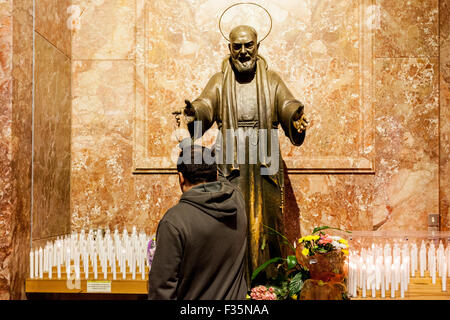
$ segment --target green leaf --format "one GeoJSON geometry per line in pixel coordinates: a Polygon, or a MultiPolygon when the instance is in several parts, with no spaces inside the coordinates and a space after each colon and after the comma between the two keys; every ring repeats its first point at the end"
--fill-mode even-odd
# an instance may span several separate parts
{"type": "Polygon", "coordinates": [[[269,265],[276,262],[281,261],[284,259],[280,257],[276,257],[267,261],[261,265],[256,269],[254,271],[252,274],[251,280],[253,281],[259,273],[263,270],[269,265]]]}
{"type": "Polygon", "coordinates": [[[323,227],[318,227],[314,228],[314,229],[312,233],[313,234],[314,234],[322,230],[330,229],[335,230],[343,231],[344,232],[351,233],[351,231],[346,231],[338,228],[334,228],[327,226],[321,226],[323,227]]]}
{"type": "Polygon", "coordinates": [[[285,240],[286,240],[286,244],[288,244],[292,251],[295,253],[295,249],[291,243],[290,243],[288,238],[284,235],[282,234],[278,231],[268,226],[263,224],[263,226],[267,228],[276,234],[281,237],[285,240]]]}
{"type": "Polygon", "coordinates": [[[289,284],[289,295],[291,296],[300,292],[302,288],[304,283],[302,279],[302,273],[300,272],[293,277],[289,284]]]}
{"type": "Polygon", "coordinates": [[[287,260],[288,270],[292,269],[293,268],[297,265],[297,260],[295,255],[292,255],[288,256],[286,260],[287,260]]]}

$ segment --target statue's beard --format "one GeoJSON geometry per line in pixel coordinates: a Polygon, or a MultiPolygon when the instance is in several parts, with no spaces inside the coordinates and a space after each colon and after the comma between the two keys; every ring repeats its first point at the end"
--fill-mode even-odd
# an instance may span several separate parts
{"type": "Polygon", "coordinates": [[[245,59],[240,58],[242,59],[237,58],[237,59],[232,58],[232,61],[235,68],[238,72],[243,73],[249,73],[254,71],[256,63],[256,56],[254,57],[249,57],[251,58],[247,60],[245,59]]]}

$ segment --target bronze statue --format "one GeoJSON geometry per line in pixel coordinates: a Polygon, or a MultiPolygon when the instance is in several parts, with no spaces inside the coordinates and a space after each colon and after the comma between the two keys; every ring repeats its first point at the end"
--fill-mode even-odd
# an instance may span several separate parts
{"type": "Polygon", "coordinates": [[[241,25],[231,31],[229,37],[229,46],[230,54],[223,60],[221,71],[212,76],[199,97],[191,103],[187,100],[184,112],[191,136],[195,135],[193,128],[194,120],[201,124],[201,135],[216,122],[221,133],[221,137],[216,144],[221,153],[222,163],[219,162],[219,175],[226,178],[241,189],[244,195],[249,225],[248,260],[248,269],[249,275],[257,267],[270,258],[282,254],[278,236],[267,233],[266,225],[282,232],[283,189],[284,185],[282,158],[277,153],[279,143],[277,138],[270,134],[263,139],[260,133],[264,130],[277,129],[280,123],[286,135],[295,146],[299,146],[303,143],[308,122],[301,102],[295,99],[278,74],[268,68],[265,59],[258,54],[259,46],[257,32],[251,26],[241,25]],[[270,151],[271,161],[270,165],[264,157],[252,162],[248,160],[255,157],[250,147],[256,144],[264,145],[265,151],[270,151]],[[245,144],[245,161],[239,161],[235,147],[232,152],[231,161],[225,161],[226,155],[239,141],[245,144]],[[230,129],[241,132],[240,136],[228,138],[226,131],[230,129]],[[262,171],[271,166],[278,170],[265,175],[262,171]]]}

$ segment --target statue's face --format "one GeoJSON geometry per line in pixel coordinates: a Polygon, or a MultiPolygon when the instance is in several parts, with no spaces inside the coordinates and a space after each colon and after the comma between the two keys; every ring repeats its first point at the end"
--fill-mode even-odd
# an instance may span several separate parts
{"type": "Polygon", "coordinates": [[[230,34],[230,42],[229,47],[231,55],[232,62],[234,66],[238,72],[249,72],[254,70],[256,62],[258,49],[259,45],[257,42],[257,36],[255,32],[249,27],[241,26],[234,29],[230,34]]]}

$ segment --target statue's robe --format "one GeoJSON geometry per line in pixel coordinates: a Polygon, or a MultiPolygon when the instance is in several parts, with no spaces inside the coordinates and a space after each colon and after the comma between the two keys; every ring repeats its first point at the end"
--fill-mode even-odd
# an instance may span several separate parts
{"type": "MultiPolygon", "coordinates": [[[[293,125],[293,118],[297,112],[303,113],[303,106],[301,102],[295,99],[277,73],[267,69],[267,63],[262,57],[258,56],[256,68],[256,75],[252,81],[254,90],[251,83],[245,87],[236,81],[235,72],[229,56],[224,59],[221,72],[216,73],[209,81],[202,93],[192,104],[195,111],[195,120],[201,124],[201,133],[205,132],[216,122],[223,138],[216,141],[216,151],[220,156],[218,167],[220,176],[224,177],[240,188],[244,195],[249,229],[248,240],[248,276],[252,273],[256,268],[270,258],[281,255],[280,238],[269,232],[265,225],[284,233],[282,220],[284,179],[283,178],[283,163],[280,156],[272,158],[278,162],[278,170],[267,175],[261,175],[261,168],[268,168],[275,163],[269,163],[272,148],[278,149],[279,142],[274,140],[268,131],[266,143],[262,143],[259,135],[256,140],[249,137],[245,138],[247,155],[244,162],[238,160],[236,143],[239,138],[227,139],[226,130],[242,128],[243,132],[252,127],[260,129],[277,129],[279,124],[294,146],[299,146],[304,142],[305,132],[299,133],[293,125]],[[264,146],[269,158],[259,157],[256,163],[249,162],[248,152],[250,144],[257,142],[259,147],[264,146]],[[234,143],[234,157],[230,163],[226,161],[226,150],[231,147],[234,143]]],[[[194,135],[192,123],[190,127],[191,135],[194,135]]]]}

